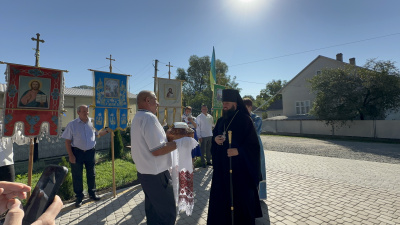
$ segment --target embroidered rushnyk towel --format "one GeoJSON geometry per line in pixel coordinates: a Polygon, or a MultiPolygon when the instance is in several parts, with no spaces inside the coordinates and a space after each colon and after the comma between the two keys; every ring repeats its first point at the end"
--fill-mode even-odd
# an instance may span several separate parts
{"type": "Polygon", "coordinates": [[[194,205],[193,180],[193,167],[192,163],[191,150],[199,144],[192,138],[186,137],[186,140],[190,140],[179,144],[179,140],[180,139],[176,140],[178,148],[172,152],[172,161],[171,174],[173,186],[175,201],[178,207],[179,212],[184,210],[189,217],[192,213],[194,205]]]}

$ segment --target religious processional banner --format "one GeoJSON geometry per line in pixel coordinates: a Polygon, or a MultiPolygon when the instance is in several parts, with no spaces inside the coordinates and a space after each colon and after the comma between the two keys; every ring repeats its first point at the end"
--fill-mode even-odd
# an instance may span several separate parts
{"type": "Polygon", "coordinates": [[[94,81],[94,116],[94,126],[96,130],[100,130],[104,128],[108,123],[108,127],[112,129],[112,130],[121,129],[123,130],[127,128],[128,120],[128,104],[129,106],[128,97],[127,84],[129,75],[118,74],[98,71],[93,71],[94,81]]]}
{"type": "Polygon", "coordinates": [[[221,85],[214,84],[213,101],[213,110],[212,115],[214,119],[214,124],[222,115],[222,107],[223,109],[222,100],[222,90],[226,89],[226,87],[221,85]]]}
{"type": "Polygon", "coordinates": [[[50,136],[59,136],[61,133],[61,111],[63,108],[64,84],[63,71],[59,70],[37,67],[13,64],[8,64],[6,73],[7,79],[7,90],[4,97],[4,123],[3,136],[8,137],[13,136],[14,132],[14,127],[22,122],[23,126],[18,126],[22,134],[27,137],[36,137],[44,133],[50,136]],[[47,130],[42,128],[47,126],[47,130]]]}
{"type": "Polygon", "coordinates": [[[158,87],[157,96],[159,102],[158,113],[158,118],[160,122],[163,126],[167,125],[171,127],[174,122],[181,122],[182,108],[182,81],[173,79],[157,78],[158,87]]]}

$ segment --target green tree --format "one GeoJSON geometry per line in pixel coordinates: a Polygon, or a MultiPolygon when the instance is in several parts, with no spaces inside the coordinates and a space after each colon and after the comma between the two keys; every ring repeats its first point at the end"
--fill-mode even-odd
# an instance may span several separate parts
{"type": "MultiPolygon", "coordinates": [[[[189,59],[189,68],[186,70],[182,68],[177,68],[177,74],[176,79],[184,80],[183,85],[183,105],[188,105],[192,106],[194,114],[199,113],[202,104],[206,104],[210,109],[212,104],[212,91],[210,87],[210,68],[211,64],[210,57],[208,56],[199,57],[193,54],[189,59]]],[[[236,77],[231,78],[231,76],[227,74],[228,70],[228,66],[223,61],[216,59],[216,72],[217,84],[227,86],[227,87],[237,89],[238,83],[235,82],[236,77]]]]}
{"type": "Polygon", "coordinates": [[[85,89],[93,89],[93,87],[91,86],[85,85],[81,85],[79,86],[75,86],[71,88],[85,89]]]}
{"type": "Polygon", "coordinates": [[[282,87],[286,85],[288,81],[284,80],[274,80],[274,79],[266,84],[266,88],[261,90],[259,95],[256,96],[256,99],[254,105],[258,107],[262,105],[262,109],[267,109],[270,105],[272,103],[276,100],[282,99],[282,94],[276,95],[282,87]],[[273,99],[269,99],[274,96],[275,96],[273,99]]]}
{"type": "MultiPolygon", "coordinates": [[[[123,155],[124,147],[122,138],[120,130],[116,130],[115,132],[114,130],[114,157],[117,158],[121,158],[123,155]]],[[[111,149],[110,147],[109,154],[109,158],[111,158],[112,157],[111,153],[111,149]]]]}
{"type": "Polygon", "coordinates": [[[316,116],[319,120],[324,120],[329,124],[333,124],[338,121],[343,125],[349,120],[360,119],[360,120],[369,119],[384,119],[389,110],[397,111],[400,104],[400,82],[399,71],[392,61],[377,61],[374,59],[369,59],[363,68],[352,65],[348,65],[343,68],[333,69],[326,69],[309,80],[311,87],[311,91],[317,95],[311,109],[310,114],[316,116]]]}
{"type": "Polygon", "coordinates": [[[60,166],[64,166],[68,168],[68,172],[57,194],[58,194],[63,201],[71,199],[74,195],[72,180],[72,175],[71,171],[70,164],[67,160],[65,156],[64,155],[61,159],[61,161],[59,164],[60,166]]]}

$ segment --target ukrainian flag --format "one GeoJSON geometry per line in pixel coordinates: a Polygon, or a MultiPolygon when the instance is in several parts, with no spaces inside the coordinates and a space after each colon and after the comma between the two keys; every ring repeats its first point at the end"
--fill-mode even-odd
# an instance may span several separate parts
{"type": "Polygon", "coordinates": [[[211,58],[210,78],[210,86],[213,93],[214,91],[214,84],[216,84],[216,77],[215,60],[215,51],[213,46],[212,60],[211,58]]]}

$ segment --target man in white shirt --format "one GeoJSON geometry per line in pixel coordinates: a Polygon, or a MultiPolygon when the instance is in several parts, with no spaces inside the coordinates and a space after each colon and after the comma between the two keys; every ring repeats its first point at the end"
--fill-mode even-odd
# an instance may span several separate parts
{"type": "Polygon", "coordinates": [[[206,105],[202,105],[201,109],[202,113],[201,114],[197,116],[197,133],[198,137],[201,147],[201,162],[204,169],[206,166],[206,162],[207,160],[207,165],[212,165],[211,160],[211,143],[213,134],[212,131],[213,122],[213,118],[210,114],[206,113],[208,112],[208,108],[206,105]],[[206,161],[204,158],[205,153],[206,155],[206,161]]]}
{"type": "Polygon", "coordinates": [[[13,142],[10,137],[2,137],[2,121],[0,121],[0,181],[7,181],[14,182],[15,178],[15,173],[13,155],[13,142]]]}
{"type": "Polygon", "coordinates": [[[141,91],[137,96],[137,103],[138,109],[136,114],[132,121],[131,128],[131,151],[132,157],[136,165],[138,178],[145,194],[145,211],[148,225],[157,224],[175,224],[176,216],[176,209],[174,196],[171,176],[168,170],[172,165],[172,159],[171,152],[181,145],[185,140],[192,141],[193,138],[186,137],[170,142],[167,141],[166,133],[155,115],[159,104],[156,95],[150,91],[141,91]]]}

